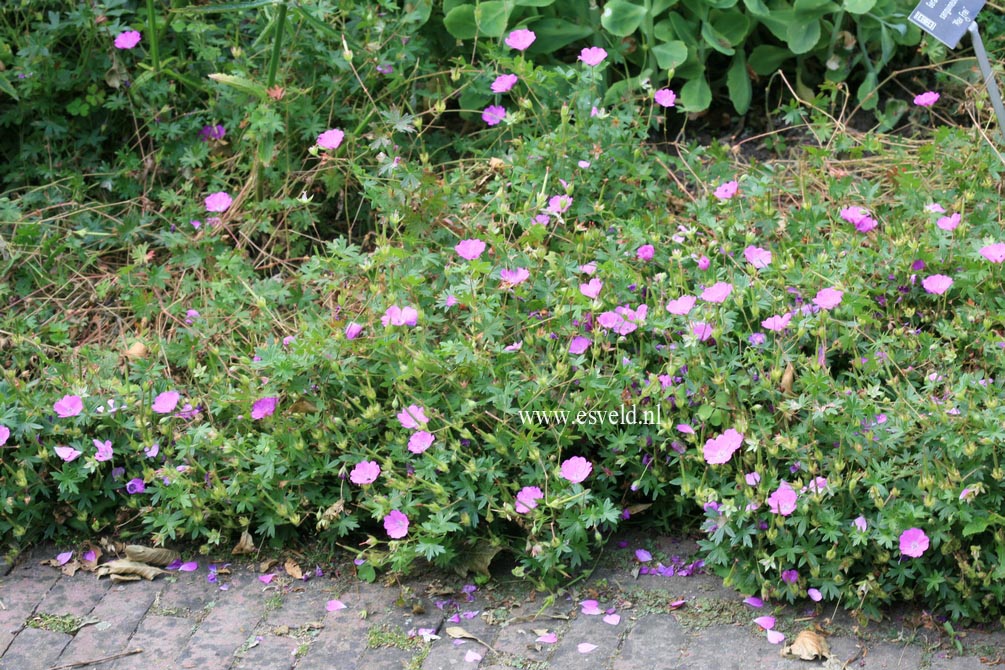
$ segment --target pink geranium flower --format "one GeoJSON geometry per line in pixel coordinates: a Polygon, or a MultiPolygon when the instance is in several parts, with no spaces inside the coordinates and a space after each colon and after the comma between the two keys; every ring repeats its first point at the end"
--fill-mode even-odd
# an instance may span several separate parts
{"type": "Polygon", "coordinates": [[[926,276],[922,281],[922,285],[927,293],[939,295],[943,294],[953,285],[953,278],[940,274],[926,276]]]}
{"type": "Polygon", "coordinates": [[[529,271],[524,268],[518,268],[514,270],[504,269],[500,270],[500,278],[503,283],[511,287],[519,284],[525,281],[529,278],[529,271]]]}
{"type": "Polygon", "coordinates": [[[723,183],[717,187],[714,193],[715,197],[721,201],[729,200],[735,196],[738,191],[738,182],[734,180],[723,183]]]}
{"type": "Polygon", "coordinates": [[[697,300],[695,296],[685,295],[679,298],[672,300],[667,303],[666,309],[669,313],[677,315],[687,315],[694,306],[697,300]]]}
{"type": "Polygon", "coordinates": [[[791,320],[791,313],[787,313],[783,315],[774,315],[761,322],[761,326],[768,330],[779,332],[785,329],[789,324],[791,320]]]}
{"type": "Polygon", "coordinates": [[[578,336],[572,339],[569,346],[569,353],[573,355],[579,355],[588,350],[591,344],[591,340],[588,337],[578,336]]]}
{"type": "Polygon", "coordinates": [[[215,192],[205,198],[205,207],[208,212],[224,212],[232,205],[233,201],[232,197],[225,192],[215,192]]]}
{"type": "Polygon", "coordinates": [[[692,333],[699,341],[703,342],[711,338],[713,331],[712,325],[704,322],[693,322],[690,324],[692,333]]]}
{"type": "Polygon", "coordinates": [[[499,105],[490,105],[483,110],[482,119],[488,126],[495,126],[502,122],[506,115],[506,109],[499,105]]]}
{"type": "Polygon", "coordinates": [[[403,326],[401,325],[414,326],[417,324],[417,311],[412,307],[400,307],[396,305],[389,306],[380,320],[385,327],[394,326],[403,326]]]}
{"type": "Polygon", "coordinates": [[[0,424],[0,446],[4,446],[7,442],[11,434],[10,429],[6,426],[0,424]]]}
{"type": "Polygon", "coordinates": [[[110,460],[113,456],[113,448],[110,440],[102,441],[95,439],[92,441],[96,449],[95,460],[101,462],[110,460]]]}
{"type": "Polygon", "coordinates": [[[119,33],[114,40],[114,46],[119,49],[126,50],[131,49],[137,46],[141,40],[141,33],[137,31],[132,30],[119,33]]]}
{"type": "Polygon", "coordinates": [[[699,297],[706,302],[717,303],[723,303],[732,291],[733,287],[730,283],[724,282],[718,282],[706,288],[699,297]]]}
{"type": "Polygon", "coordinates": [[[57,446],[53,449],[59,457],[65,462],[71,462],[80,456],[82,452],[69,446],[57,446]]]}
{"type": "Polygon", "coordinates": [[[917,95],[914,99],[914,104],[923,107],[930,107],[936,103],[940,99],[940,95],[938,92],[928,91],[917,95]]]}
{"type": "Polygon", "coordinates": [[[568,195],[564,194],[553,196],[549,199],[546,211],[552,214],[561,214],[568,210],[574,200],[568,195]]]}
{"type": "Polygon", "coordinates": [[[575,456],[566,460],[561,464],[560,473],[561,477],[572,483],[580,483],[586,479],[592,472],[592,464],[586,459],[580,456],[575,456]]]}
{"type": "Polygon", "coordinates": [[[770,265],[772,261],[772,255],[770,251],[756,246],[751,245],[744,249],[744,258],[756,269],[762,269],[770,265]]]}
{"type": "Polygon", "coordinates": [[[1005,243],[998,243],[984,246],[978,252],[986,259],[994,263],[1000,263],[1005,262],[1005,243]]]}
{"type": "Polygon", "coordinates": [[[511,90],[518,80],[518,76],[514,74],[502,74],[495,79],[491,85],[491,90],[495,93],[505,93],[511,90]]]}
{"type": "Polygon", "coordinates": [[[408,532],[409,522],[408,516],[396,509],[391,511],[384,517],[383,524],[387,533],[393,539],[400,539],[406,536],[408,532]]]}
{"type": "Polygon", "coordinates": [[[458,243],[454,248],[457,254],[467,260],[476,260],[485,250],[486,246],[485,242],[479,239],[465,239],[458,243]]]}
{"type": "Polygon", "coordinates": [[[278,402],[278,397],[264,397],[257,400],[253,403],[251,414],[252,419],[257,420],[270,416],[275,412],[278,402]]]}
{"type": "Polygon", "coordinates": [[[779,487],[768,497],[767,502],[770,512],[786,516],[790,515],[795,511],[798,495],[787,482],[782,481],[779,487]]]}
{"type": "Polygon", "coordinates": [[[353,340],[360,335],[364,328],[361,324],[354,322],[350,322],[345,329],[345,335],[348,340],[353,340]]]}
{"type": "Polygon", "coordinates": [[[335,150],[340,146],[344,138],[344,131],[336,128],[327,130],[319,135],[316,142],[318,147],[328,150],[335,150]]]}
{"type": "Polygon", "coordinates": [[[420,454],[427,450],[433,443],[436,437],[431,433],[424,430],[419,430],[411,435],[408,442],[408,449],[411,453],[420,454]]]}
{"type": "Polygon", "coordinates": [[[75,395],[66,395],[53,404],[53,408],[59,418],[67,418],[79,415],[83,409],[82,397],[75,395]]]}
{"type": "Polygon", "coordinates": [[[600,326],[608,330],[612,330],[620,335],[627,335],[636,330],[638,326],[644,323],[646,318],[648,309],[647,305],[643,304],[635,309],[631,309],[627,305],[618,307],[613,311],[602,312],[596,319],[600,326]]]}
{"type": "Polygon", "coordinates": [[[843,292],[837,289],[831,288],[820,289],[816,295],[812,302],[822,309],[829,310],[841,303],[843,296],[843,292]]]}
{"type": "Polygon", "coordinates": [[[179,392],[175,391],[167,391],[160,394],[155,398],[151,408],[153,412],[161,414],[167,414],[173,412],[181,397],[179,392]]]}
{"type": "Polygon", "coordinates": [[[939,218],[936,223],[937,227],[946,231],[952,231],[957,228],[961,220],[961,214],[957,212],[949,216],[944,216],[939,218]]]}
{"type": "Polygon", "coordinates": [[[636,255],[639,260],[643,261],[647,261],[651,260],[654,256],[655,249],[653,245],[648,244],[640,246],[637,251],[636,255]]]}
{"type": "Polygon", "coordinates": [[[412,404],[397,414],[397,418],[402,426],[407,429],[419,429],[425,426],[429,421],[426,415],[423,407],[412,404]]]}
{"type": "Polygon", "coordinates": [[[535,486],[524,486],[516,496],[515,510],[519,513],[524,514],[537,507],[537,501],[543,499],[544,495],[541,489],[535,486]]]}
{"type": "Polygon", "coordinates": [[[376,481],[381,471],[379,464],[375,461],[366,461],[364,460],[356,464],[350,472],[349,478],[352,483],[359,485],[369,484],[376,481]]]}
{"type": "Polygon", "coordinates": [[[527,29],[518,29],[511,32],[504,41],[507,46],[519,51],[523,51],[533,44],[536,38],[536,34],[532,31],[527,29]]]}
{"type": "Polygon", "coordinates": [[[589,47],[581,49],[579,60],[585,64],[592,67],[598,65],[605,60],[608,54],[603,48],[597,47],[589,47]]]}
{"type": "Polygon", "coordinates": [[[603,282],[598,278],[593,278],[587,283],[583,283],[579,285],[579,289],[582,294],[587,297],[593,299],[597,298],[603,286],[603,282]]]}
{"type": "Polygon", "coordinates": [[[744,436],[734,429],[729,429],[720,435],[707,441],[704,447],[703,454],[706,462],[712,465],[721,464],[728,462],[735,451],[741,447],[744,436]]]}
{"type": "Polygon", "coordinates": [[[656,91],[654,94],[654,99],[657,104],[667,108],[675,106],[676,94],[670,89],[665,88],[656,91]]]}
{"type": "Polygon", "coordinates": [[[899,544],[901,553],[912,558],[917,558],[922,556],[929,547],[929,539],[922,529],[918,528],[911,528],[906,530],[900,535],[899,544]]]}

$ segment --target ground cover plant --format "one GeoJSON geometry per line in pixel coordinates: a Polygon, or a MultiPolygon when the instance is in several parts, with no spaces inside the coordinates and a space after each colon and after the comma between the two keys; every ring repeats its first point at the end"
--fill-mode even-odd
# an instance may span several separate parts
{"type": "Polygon", "coordinates": [[[552,588],[587,569],[608,534],[622,523],[643,523],[663,531],[698,528],[706,565],[749,594],[775,599],[826,598],[873,617],[893,599],[921,597],[957,620],[1001,616],[1004,525],[1002,504],[1003,269],[1000,184],[1003,165],[967,69],[948,66],[925,85],[911,72],[894,79],[912,102],[865,133],[848,129],[857,94],[840,85],[825,86],[813,99],[794,98],[771,121],[797,131],[804,145],[790,158],[751,163],[729,144],[658,143],[679,110],[673,87],[643,87],[620,103],[604,103],[610,52],[586,46],[560,65],[537,65],[527,53],[538,35],[522,27],[500,36],[477,62],[430,63],[416,14],[347,3],[306,14],[259,2],[238,22],[231,7],[176,8],[163,17],[125,4],[36,15],[25,2],[26,21],[48,48],[12,50],[3,63],[22,82],[59,76],[50,52],[90,45],[78,68],[94,98],[61,95],[82,83],[73,77],[52,89],[19,83],[0,120],[17,129],[0,205],[3,378],[0,382],[0,530],[10,547],[108,532],[217,548],[244,532],[277,544],[305,537],[353,551],[362,578],[428,562],[484,575],[501,551],[518,575],[552,588]],[[470,90],[488,98],[482,108],[452,109],[470,90]],[[97,129],[79,139],[78,116],[97,129]]]}

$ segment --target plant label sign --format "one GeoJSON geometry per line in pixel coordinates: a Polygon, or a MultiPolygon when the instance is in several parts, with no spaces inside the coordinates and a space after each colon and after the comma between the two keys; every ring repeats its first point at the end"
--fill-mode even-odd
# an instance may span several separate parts
{"type": "Polygon", "coordinates": [[[985,4],[985,0],[922,0],[910,15],[909,20],[949,48],[956,48],[969,27],[985,4]]]}

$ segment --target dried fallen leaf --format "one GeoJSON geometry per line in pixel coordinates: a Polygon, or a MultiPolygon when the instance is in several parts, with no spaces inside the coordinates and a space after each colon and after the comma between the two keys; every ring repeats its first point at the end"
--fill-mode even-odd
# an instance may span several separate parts
{"type": "Polygon", "coordinates": [[[163,548],[152,548],[139,545],[129,545],[125,547],[126,560],[154,566],[167,566],[179,558],[179,554],[175,551],[163,548]]]}
{"type": "Polygon", "coordinates": [[[798,634],[791,644],[784,646],[780,653],[785,657],[810,661],[818,659],[825,660],[831,656],[827,641],[823,636],[811,630],[804,630],[798,634]]]}
{"type": "Polygon", "coordinates": [[[445,628],[445,632],[452,638],[459,639],[457,638],[466,639],[474,639],[474,637],[463,628],[458,626],[449,626],[445,628]]]}
{"type": "Polygon", "coordinates": [[[138,576],[148,580],[152,580],[160,574],[166,574],[166,571],[147,564],[125,559],[121,559],[102,564],[97,568],[96,573],[99,578],[107,575],[130,576],[138,576]]]}
{"type": "Polygon", "coordinates": [[[274,559],[268,559],[259,563],[259,572],[266,573],[270,571],[274,566],[278,564],[278,560],[274,559]]]}
{"type": "Polygon", "coordinates": [[[284,569],[289,576],[295,580],[299,580],[303,578],[303,573],[301,568],[298,563],[291,558],[288,558],[284,564],[284,569]]]}
{"type": "Polygon", "coordinates": [[[255,552],[256,550],[253,538],[249,531],[246,529],[242,531],[241,537],[237,545],[232,550],[232,555],[241,555],[255,552]]]}
{"type": "Polygon", "coordinates": [[[141,342],[137,341],[131,344],[125,351],[124,354],[127,359],[134,361],[146,358],[148,351],[146,345],[141,342]]]}
{"type": "Polygon", "coordinates": [[[786,394],[791,394],[794,380],[795,370],[793,364],[789,361],[783,373],[780,385],[782,392],[786,394]]]}

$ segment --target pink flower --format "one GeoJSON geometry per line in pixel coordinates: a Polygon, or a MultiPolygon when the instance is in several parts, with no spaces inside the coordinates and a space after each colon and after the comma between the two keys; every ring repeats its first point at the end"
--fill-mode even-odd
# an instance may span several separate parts
{"type": "Polygon", "coordinates": [[[419,430],[411,435],[408,442],[408,450],[413,453],[420,454],[427,450],[435,440],[435,436],[427,431],[423,430],[419,430]]]}
{"type": "Polygon", "coordinates": [[[517,268],[516,270],[504,269],[500,270],[500,278],[503,283],[511,287],[519,284],[525,281],[529,278],[529,271],[524,268],[517,268]]]}
{"type": "Polygon", "coordinates": [[[596,319],[600,326],[608,330],[612,330],[620,335],[627,335],[636,330],[638,326],[645,322],[648,309],[647,305],[643,304],[634,310],[626,306],[619,306],[613,311],[602,312],[596,319]]]}
{"type": "Polygon", "coordinates": [[[721,464],[728,462],[733,454],[742,444],[744,436],[734,429],[729,429],[720,435],[714,438],[707,440],[703,451],[704,457],[707,463],[712,465],[721,464]]]}
{"type": "Polygon", "coordinates": [[[738,182],[734,180],[723,183],[717,187],[714,193],[715,197],[722,201],[728,200],[734,197],[738,191],[738,182]]]}
{"type": "Polygon", "coordinates": [[[571,205],[573,200],[569,195],[560,195],[552,196],[549,200],[546,210],[547,212],[555,215],[565,213],[571,205]]]}
{"type": "Polygon", "coordinates": [[[224,212],[232,205],[233,201],[232,197],[225,192],[215,192],[205,198],[205,207],[208,212],[224,212]]]}
{"type": "Polygon", "coordinates": [[[482,119],[487,125],[492,126],[498,125],[506,116],[506,109],[499,105],[490,105],[483,110],[482,119]]]}
{"type": "Polygon", "coordinates": [[[580,483],[586,479],[592,471],[592,464],[586,459],[579,456],[574,456],[564,461],[561,465],[560,473],[561,477],[572,483],[580,483]]]}
{"type": "Polygon", "coordinates": [[[114,45],[116,48],[126,50],[134,48],[141,40],[141,32],[131,30],[119,33],[114,40],[114,45]]]}
{"type": "Polygon", "coordinates": [[[795,511],[798,495],[787,482],[782,481],[779,487],[768,497],[767,502],[770,512],[786,516],[790,515],[795,511]]]}
{"type": "Polygon", "coordinates": [[[807,593],[808,597],[815,602],[819,602],[823,599],[823,595],[818,589],[814,588],[808,588],[807,593]]]}
{"type": "Polygon", "coordinates": [[[703,342],[711,338],[713,332],[713,328],[710,324],[703,322],[693,322],[690,324],[692,333],[699,341],[703,342]]]}
{"type": "Polygon", "coordinates": [[[328,129],[319,135],[316,141],[317,146],[323,149],[330,150],[336,150],[341,144],[343,142],[345,133],[340,129],[328,129]]]}
{"type": "Polygon", "coordinates": [[[925,277],[922,281],[922,285],[927,293],[939,295],[946,293],[953,283],[953,279],[945,275],[938,274],[925,277]]]}
{"type": "Polygon", "coordinates": [[[785,329],[789,324],[791,320],[791,313],[787,313],[781,316],[777,315],[772,316],[761,322],[761,326],[768,330],[779,332],[785,329]]]}
{"type": "Polygon", "coordinates": [[[679,298],[672,300],[667,303],[666,309],[669,313],[677,315],[687,315],[695,305],[697,298],[689,295],[684,295],[679,298]]]}
{"type": "Polygon", "coordinates": [[[398,510],[394,509],[389,512],[387,516],[384,517],[383,524],[388,535],[393,539],[399,539],[405,537],[408,531],[409,521],[408,516],[398,510]]]}
{"type": "Polygon", "coordinates": [[[745,475],[745,482],[750,486],[756,486],[760,482],[761,478],[758,472],[754,471],[745,475]]]}
{"type": "Polygon", "coordinates": [[[580,265],[578,268],[580,272],[589,275],[593,275],[596,271],[597,267],[595,262],[591,262],[589,263],[580,265]]]}
{"type": "Polygon", "coordinates": [[[578,336],[573,338],[569,346],[569,353],[573,355],[579,355],[587,351],[591,345],[591,341],[588,337],[578,336]]]}
{"type": "Polygon", "coordinates": [[[754,619],[754,623],[766,630],[770,630],[774,628],[776,621],[775,617],[771,616],[762,616],[754,619]]]}
{"type": "Polygon", "coordinates": [[[733,286],[726,282],[718,282],[706,288],[699,297],[706,302],[717,303],[723,303],[733,290],[733,286]]]}
{"type": "Polygon", "coordinates": [[[53,408],[59,418],[67,418],[79,415],[83,409],[82,397],[75,395],[66,395],[54,403],[53,408]]]}
{"type": "Polygon", "coordinates": [[[820,289],[816,295],[812,302],[822,309],[828,310],[837,306],[842,300],[843,296],[843,292],[837,289],[831,288],[820,289]]]}
{"type": "Polygon", "coordinates": [[[417,311],[411,307],[400,307],[396,305],[389,306],[380,320],[385,327],[394,326],[403,326],[401,325],[414,326],[417,324],[417,311]]]}
{"type": "Polygon", "coordinates": [[[864,532],[867,530],[868,524],[865,518],[860,515],[853,520],[853,524],[860,532],[864,532]]]}
{"type": "Polygon", "coordinates": [[[278,397],[264,397],[257,400],[253,403],[251,414],[251,419],[258,420],[270,416],[275,412],[278,402],[278,397]]]}
{"type": "Polygon", "coordinates": [[[988,245],[981,248],[979,252],[984,258],[994,263],[1000,263],[1005,262],[1005,243],[998,243],[988,245]]]}
{"type": "Polygon", "coordinates": [[[326,606],[326,611],[331,612],[340,611],[348,608],[342,601],[337,599],[327,601],[326,606]]]}
{"type": "Polygon", "coordinates": [[[945,213],[946,210],[938,203],[932,203],[925,206],[925,210],[934,213],[945,213]]]}
{"type": "Polygon", "coordinates": [[[647,244],[641,246],[637,251],[637,259],[643,261],[647,261],[651,260],[654,256],[654,249],[653,245],[647,244]]]}
{"type": "Polygon", "coordinates": [[[596,66],[605,60],[608,54],[603,48],[597,47],[582,48],[578,61],[579,60],[589,66],[596,66]]]}
{"type": "Polygon", "coordinates": [[[358,337],[361,333],[364,327],[360,324],[355,322],[350,322],[345,329],[345,335],[348,340],[353,340],[358,337]]]}
{"type": "Polygon", "coordinates": [[[907,556],[915,558],[921,557],[929,547],[929,539],[922,529],[916,528],[911,528],[904,531],[900,536],[899,540],[901,553],[907,556]]]}
{"type": "Polygon", "coordinates": [[[936,223],[937,227],[943,230],[950,231],[955,230],[961,221],[961,217],[960,213],[955,213],[949,216],[940,217],[936,223]]]}
{"type": "Polygon", "coordinates": [[[586,297],[593,299],[597,298],[603,286],[603,282],[598,278],[593,278],[587,283],[583,283],[579,285],[580,292],[586,297]]]}
{"type": "Polygon", "coordinates": [[[151,408],[153,412],[161,414],[167,414],[173,412],[180,399],[180,393],[176,391],[167,391],[160,394],[155,398],[151,408]]]}
{"type": "Polygon", "coordinates": [[[7,442],[10,436],[10,429],[4,425],[0,425],[0,446],[4,446],[7,442]]]}
{"type": "Polygon", "coordinates": [[[484,251],[486,247],[485,242],[479,239],[465,239],[458,243],[454,248],[457,254],[467,260],[477,260],[484,251]]]}
{"type": "Polygon", "coordinates": [[[767,640],[772,644],[779,644],[786,639],[784,634],[780,632],[776,631],[772,629],[766,632],[767,640]]]}
{"type": "Polygon", "coordinates": [[[498,76],[491,85],[491,90],[495,93],[505,93],[511,90],[518,80],[518,76],[514,74],[504,74],[498,76]]]}
{"type": "Polygon", "coordinates": [[[710,266],[710,261],[708,257],[703,255],[698,260],[697,265],[700,270],[707,270],[710,266]]]}
{"type": "Polygon", "coordinates": [[[859,206],[849,206],[844,208],[840,212],[840,217],[844,220],[854,225],[858,223],[869,216],[869,211],[859,206]]]}
{"type": "Polygon", "coordinates": [[[695,430],[693,429],[691,425],[684,423],[680,423],[675,426],[676,430],[684,434],[695,434],[695,430]]]}
{"type": "Polygon", "coordinates": [[[756,269],[763,269],[772,263],[772,256],[771,252],[762,248],[751,245],[744,250],[744,258],[756,269]]]}
{"type": "Polygon", "coordinates": [[[940,99],[940,95],[938,92],[928,91],[914,97],[914,104],[923,107],[930,107],[936,103],[940,99]]]}
{"type": "Polygon", "coordinates": [[[71,462],[80,456],[82,452],[71,447],[67,446],[57,446],[53,449],[59,457],[65,462],[71,462]]]}
{"type": "Polygon", "coordinates": [[[537,501],[543,499],[544,495],[541,489],[535,486],[524,486],[516,496],[515,510],[519,513],[524,514],[537,507],[537,501]]]}
{"type": "Polygon", "coordinates": [[[781,572],[781,577],[784,583],[793,584],[797,582],[799,578],[799,574],[797,570],[792,569],[790,570],[786,570],[781,572]]]}
{"type": "Polygon", "coordinates": [[[535,41],[536,35],[533,31],[526,29],[518,29],[509,33],[505,41],[506,45],[518,51],[524,51],[535,41]]]}
{"type": "Polygon", "coordinates": [[[654,94],[654,98],[655,102],[663,107],[674,107],[677,95],[672,90],[665,88],[656,91],[654,94]]]}
{"type": "Polygon", "coordinates": [[[110,440],[102,441],[95,439],[92,441],[97,451],[95,458],[96,461],[103,462],[110,460],[113,456],[113,448],[110,440]]]}
{"type": "Polygon", "coordinates": [[[407,429],[419,429],[425,426],[429,421],[426,415],[423,407],[412,404],[397,414],[397,418],[402,426],[407,429]]]}
{"type": "Polygon", "coordinates": [[[358,485],[370,484],[376,480],[380,474],[381,469],[376,461],[361,461],[355,465],[351,471],[349,477],[351,482],[358,485]]]}

